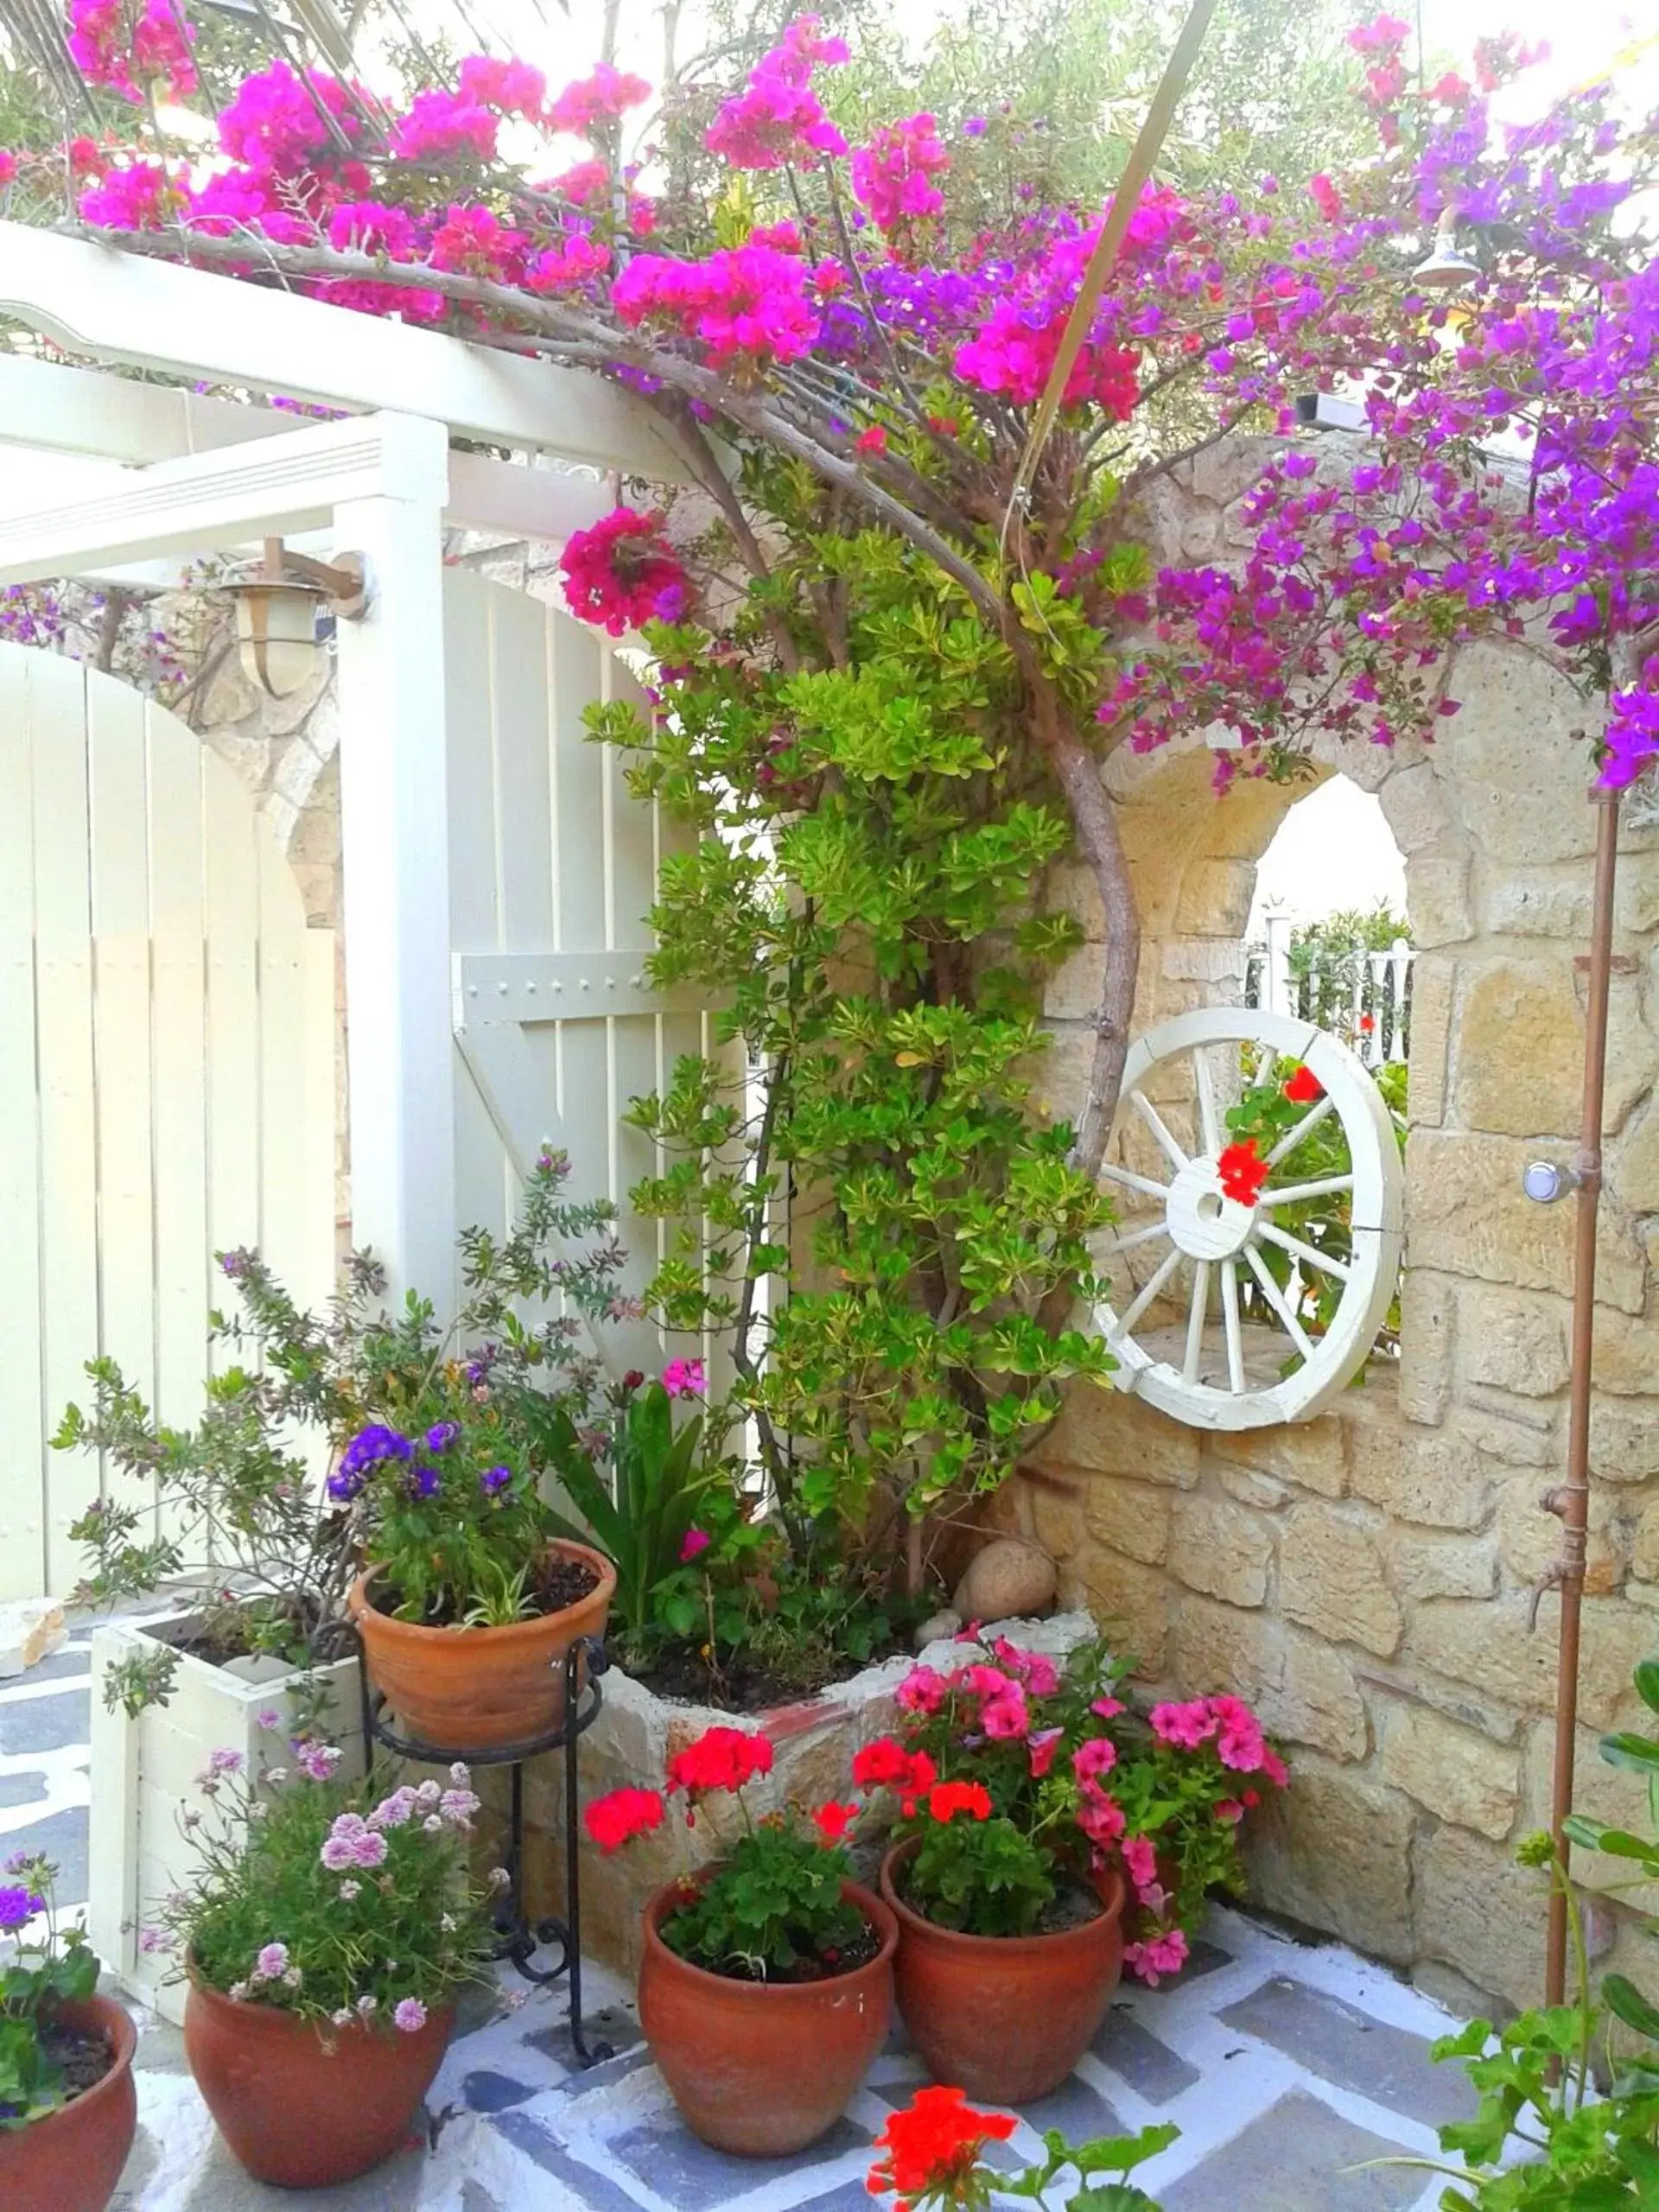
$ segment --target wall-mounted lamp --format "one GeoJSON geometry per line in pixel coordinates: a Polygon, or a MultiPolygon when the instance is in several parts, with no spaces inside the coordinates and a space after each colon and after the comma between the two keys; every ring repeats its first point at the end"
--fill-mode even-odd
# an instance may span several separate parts
{"type": "Polygon", "coordinates": [[[315,671],[318,652],[317,614],[325,605],[340,619],[360,620],[368,607],[365,565],[360,555],[346,554],[331,565],[289,550],[279,538],[266,540],[260,572],[228,588],[235,602],[238,660],[248,678],[273,697],[283,697],[298,690],[315,671]]]}
{"type": "Polygon", "coordinates": [[[1420,289],[1449,290],[1463,289],[1478,281],[1482,272],[1478,264],[1461,251],[1457,245],[1457,219],[1454,211],[1448,207],[1441,214],[1433,246],[1428,256],[1414,270],[1412,282],[1420,289]]]}

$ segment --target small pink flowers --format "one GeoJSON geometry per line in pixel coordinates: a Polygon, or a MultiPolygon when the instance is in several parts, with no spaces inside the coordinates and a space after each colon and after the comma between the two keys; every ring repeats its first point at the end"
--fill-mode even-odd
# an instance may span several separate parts
{"type": "Polygon", "coordinates": [[[929,1715],[939,1710],[948,1692],[948,1684],[945,1677],[931,1668],[918,1665],[899,1684],[894,1693],[895,1702],[900,1709],[915,1715],[929,1715]]]}
{"type": "Polygon", "coordinates": [[[67,42],[71,56],[88,84],[107,86],[136,105],[143,103],[146,86],[182,96],[195,90],[198,79],[191,53],[196,33],[171,0],[147,0],[141,9],[131,0],[73,0],[67,42]]]}
{"type": "Polygon", "coordinates": [[[392,2017],[394,2025],[397,2031],[408,2034],[418,2032],[426,2024],[428,2016],[426,2007],[417,1998],[408,1997],[400,2000],[394,2008],[392,2017]]]}
{"type": "Polygon", "coordinates": [[[712,1539],[707,1531],[695,1527],[688,1529],[681,1543],[678,1555],[681,1564],[688,1564],[709,1547],[712,1539]]]}
{"type": "Polygon", "coordinates": [[[704,1396],[707,1389],[703,1361],[697,1358],[687,1359],[677,1358],[667,1362],[662,1371],[662,1385],[671,1398],[687,1399],[704,1396]]]}
{"type": "Polygon", "coordinates": [[[1117,1747],[1110,1739],[1103,1737],[1088,1739],[1077,1747],[1072,1757],[1073,1770],[1080,1782],[1096,1783],[1117,1764],[1117,1747]]]}
{"type": "Polygon", "coordinates": [[[289,1959],[287,1945],[280,1942],[272,1942],[264,1947],[257,1954],[251,1978],[254,1981],[274,1981],[283,1979],[289,1971],[289,1959]]]}
{"type": "Polygon", "coordinates": [[[1180,1929],[1172,1929],[1149,1939],[1126,1946],[1123,1955],[1124,1963],[1135,1976],[1150,1986],[1156,1987],[1162,1976],[1178,1974],[1188,1959],[1188,1941],[1180,1929]]]}
{"type": "Polygon", "coordinates": [[[325,1782],[332,1777],[343,1755],[340,1748],[308,1740],[296,1745],[294,1757],[307,1776],[314,1782],[325,1782]]]}
{"type": "MultiPolygon", "coordinates": [[[[660,534],[660,517],[620,505],[588,529],[574,532],[567,541],[560,559],[565,598],[572,613],[619,637],[652,620],[677,621],[685,611],[688,583],[683,569],[660,534]]],[[[701,1363],[671,1362],[670,1367],[683,1370],[701,1363]]]]}
{"type": "Polygon", "coordinates": [[[869,213],[877,227],[890,235],[943,211],[945,200],[932,179],[950,167],[950,156],[938,137],[934,115],[923,111],[891,125],[877,126],[868,144],[857,149],[851,158],[853,194],[869,213]]]}

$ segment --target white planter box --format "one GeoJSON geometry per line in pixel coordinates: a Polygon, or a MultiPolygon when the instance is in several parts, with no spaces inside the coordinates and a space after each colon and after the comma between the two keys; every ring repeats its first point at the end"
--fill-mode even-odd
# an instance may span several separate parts
{"type": "MultiPolygon", "coordinates": [[[[167,1955],[143,1953],[138,1939],[167,1893],[183,1885],[197,1862],[180,1821],[185,1810],[212,1811],[195,1782],[215,1749],[237,1750],[251,1770],[281,1762],[276,1738],[260,1727],[257,1715],[270,1707],[286,1712],[294,1672],[273,1659],[251,1658],[219,1667],[181,1651],[169,1700],[131,1719],[118,1703],[111,1712],[104,1707],[103,1681],[106,1669],[193,1619],[188,1611],[99,1626],[92,1635],[91,1786],[88,1927],[91,1938],[111,1975],[172,2022],[182,2019],[184,1985],[165,1980],[172,1965],[167,1955]]],[[[358,1661],[353,1656],[321,1670],[330,1684],[348,1772],[362,1770],[358,1661]]]]}

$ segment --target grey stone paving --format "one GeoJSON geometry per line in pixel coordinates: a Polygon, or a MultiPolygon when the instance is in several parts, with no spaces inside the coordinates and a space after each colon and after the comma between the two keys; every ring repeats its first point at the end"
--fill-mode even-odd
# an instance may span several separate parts
{"type": "MultiPolygon", "coordinates": [[[[1180,2139],[1135,2177],[1171,2212],[1433,2212],[1444,2184],[1419,2170],[1367,2162],[1436,2153],[1435,2126],[1471,2109],[1459,2072],[1431,2064],[1427,2043],[1455,2024],[1419,1993],[1338,1947],[1302,1948],[1236,1914],[1218,1911],[1183,1976],[1155,1992],[1123,1986],[1090,2052],[1060,2089],[1020,2113],[1022,2126],[995,2161],[1009,2171],[1039,2156],[1046,2126],[1080,2139],[1173,2120],[1180,2139]]],[[[113,2212],[861,2212],[872,2138],[926,2075],[899,2024],[832,2134],[792,2161],[742,2161],[708,2149],[685,2130],[641,2040],[630,1988],[589,1967],[589,2031],[616,2054],[590,2073],[575,2065],[562,1991],[534,1993],[518,2010],[481,2003],[452,2047],[429,2099],[428,2133],[374,2174],[336,2191],[276,2191],[249,2181],[220,2143],[189,2077],[177,2031],[143,2014],[139,2056],[140,2136],[113,2212]]],[[[64,1866],[64,1901],[84,1900],[87,1820],[86,1693],[72,1686],[87,1663],[83,1637],[29,1676],[0,1688],[0,1853],[44,1847],[64,1866]]]]}

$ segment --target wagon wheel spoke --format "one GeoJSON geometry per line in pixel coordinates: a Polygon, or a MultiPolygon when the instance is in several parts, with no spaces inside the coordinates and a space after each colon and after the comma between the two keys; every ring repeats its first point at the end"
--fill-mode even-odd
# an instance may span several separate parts
{"type": "Polygon", "coordinates": [[[1314,1347],[1254,1244],[1246,1244],[1243,1249],[1245,1257],[1269,1306],[1303,1358],[1307,1361],[1313,1357],[1314,1347]]]}
{"type": "Polygon", "coordinates": [[[1300,1185],[1266,1189],[1261,1192],[1255,1202],[1258,1207],[1269,1208],[1303,1202],[1324,1196],[1352,1192],[1355,1177],[1351,1173],[1321,1179],[1300,1185]]]}
{"type": "Polygon", "coordinates": [[[1258,1234],[1293,1255],[1304,1265],[1313,1267],[1345,1281],[1351,1278],[1351,1266],[1266,1222],[1258,1224],[1258,1234]]]}
{"type": "Polygon", "coordinates": [[[1130,1093],[1131,1103],[1139,1113],[1172,1166],[1179,1172],[1188,1164],[1188,1156],[1177,1141],[1156,1109],[1139,1089],[1130,1093]]]}
{"type": "Polygon", "coordinates": [[[1098,1172],[1101,1177],[1122,1187],[1166,1200],[1169,1197],[1170,1186],[1123,1167],[1109,1163],[1103,1164],[1098,1172]]]}
{"type": "Polygon", "coordinates": [[[1184,1255],[1178,1246],[1169,1253],[1140,1290],[1126,1312],[1118,1318],[1108,1334],[1108,1344],[1117,1343],[1130,1332],[1179,1266],[1184,1255]]]}
{"type": "Polygon", "coordinates": [[[1172,1234],[1166,1220],[1160,1219],[1144,1226],[1136,1228],[1114,1238],[1108,1256],[1115,1256],[1172,1234]]]}
{"type": "Polygon", "coordinates": [[[1230,1389],[1235,1395],[1244,1392],[1245,1383],[1238,1294],[1238,1274],[1236,1259],[1230,1256],[1221,1262],[1222,1299],[1230,1389]]]}
{"type": "Polygon", "coordinates": [[[1207,1315],[1211,1262],[1200,1259],[1195,1262],[1194,1281],[1188,1319],[1182,1370],[1182,1381],[1189,1386],[1198,1382],[1204,1332],[1207,1315]]]}
{"type": "Polygon", "coordinates": [[[1270,1167],[1277,1165],[1335,1109],[1333,1099],[1327,1093],[1280,1140],[1267,1156],[1267,1163],[1270,1167]]]}
{"type": "Polygon", "coordinates": [[[1213,1072],[1204,1047],[1194,1046],[1192,1055],[1194,1067],[1203,1150],[1207,1157],[1216,1158],[1223,1148],[1222,1128],[1213,1072]]]}

